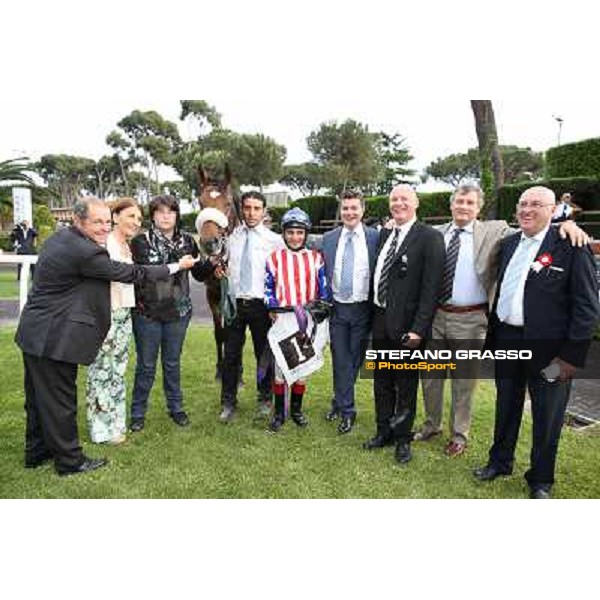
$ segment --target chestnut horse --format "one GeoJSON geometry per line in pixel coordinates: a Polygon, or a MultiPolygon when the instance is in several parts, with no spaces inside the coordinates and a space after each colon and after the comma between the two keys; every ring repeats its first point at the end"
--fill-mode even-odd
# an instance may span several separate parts
{"type": "MultiPolygon", "coordinates": [[[[225,181],[217,181],[210,179],[202,166],[198,166],[199,192],[199,202],[201,210],[196,221],[196,228],[199,235],[199,247],[202,254],[211,258],[214,264],[226,268],[228,259],[228,236],[240,222],[240,211],[238,202],[234,195],[232,183],[232,176],[228,165],[225,164],[225,181]]],[[[228,278],[218,279],[212,274],[205,282],[207,301],[212,314],[217,355],[216,378],[221,378],[225,333],[224,324],[227,320],[229,315],[228,306],[228,278]]]]}

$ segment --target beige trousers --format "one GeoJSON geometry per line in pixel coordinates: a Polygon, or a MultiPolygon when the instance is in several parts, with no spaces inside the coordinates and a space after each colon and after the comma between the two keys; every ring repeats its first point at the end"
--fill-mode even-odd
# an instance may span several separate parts
{"type": "MultiPolygon", "coordinates": [[[[432,326],[432,338],[436,349],[446,349],[454,351],[460,347],[456,340],[473,340],[470,349],[481,349],[484,343],[487,327],[487,316],[483,310],[465,313],[451,313],[437,309],[432,326]]],[[[451,397],[450,432],[453,440],[463,442],[467,441],[471,421],[472,401],[480,370],[480,361],[473,360],[466,363],[459,363],[459,371],[449,371],[451,379],[451,397]]],[[[423,432],[439,431],[442,429],[443,403],[445,377],[439,377],[443,372],[434,377],[421,377],[425,412],[425,421],[423,432]]]]}

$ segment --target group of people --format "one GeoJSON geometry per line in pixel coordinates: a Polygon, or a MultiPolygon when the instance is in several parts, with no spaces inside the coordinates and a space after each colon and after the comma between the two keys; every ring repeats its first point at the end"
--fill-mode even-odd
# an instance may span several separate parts
{"type": "MultiPolygon", "coordinates": [[[[459,185],[450,199],[452,221],[436,229],[417,220],[418,197],[411,185],[396,185],[389,195],[390,221],[380,231],[363,225],[365,203],[359,191],[346,191],[340,199],[341,226],[325,234],[319,250],[306,246],[311,223],[307,213],[294,207],[281,218],[282,236],[264,226],[266,200],[255,190],[241,196],[242,223],[231,234],[228,270],[198,257],[195,239],[180,231],[177,201],[161,196],[150,203],[151,230],[140,234],[141,213],[133,200],[124,198],[110,209],[98,199],[81,200],[75,208],[75,225],[52,236],[41,251],[33,287],[15,337],[24,355],[27,422],[25,464],[33,468],[52,458],[59,474],[84,472],[104,465],[106,461],[84,457],[77,439],[75,378],[78,364],[88,364],[88,420],[92,442],[122,443],[126,434],[124,370],[127,363],[127,347],[133,328],[137,354],[130,431],[141,431],[160,349],[168,411],[176,425],[188,425],[180,387],[180,355],[191,312],[188,271],[201,282],[211,274],[227,278],[234,315],[226,327],[219,421],[226,424],[235,420],[246,329],[250,329],[257,369],[257,417],[270,416],[269,432],[279,432],[286,421],[285,398],[287,382],[291,421],[303,428],[309,422],[302,410],[306,381],[285,379],[278,361],[269,358],[269,332],[280,319],[295,318],[302,330],[303,319],[316,302],[315,322],[328,315],[334,391],[326,419],[336,423],[339,435],[350,434],[356,422],[354,388],[369,338],[374,349],[401,343],[407,349],[454,348],[459,340],[472,340],[480,348],[544,339],[544,352],[535,360],[496,364],[497,405],[494,438],[487,464],[474,473],[483,482],[511,473],[526,389],[531,395],[534,434],[530,470],[525,474],[534,498],[550,497],[560,433],[574,370],[582,365],[600,312],[594,262],[585,235],[572,221],[551,225],[556,203],[553,191],[537,185],[524,192],[516,208],[519,229],[511,229],[505,221],[479,221],[484,199],[478,185],[459,185]],[[552,364],[557,373],[546,381],[542,371],[552,364]]],[[[375,435],[362,445],[367,451],[393,445],[397,462],[407,464],[412,458],[412,440],[424,442],[442,434],[444,378],[421,378],[426,421],[414,432],[419,371],[389,373],[374,371],[375,435]]],[[[449,457],[459,457],[467,449],[478,363],[471,362],[468,371],[451,372],[450,436],[443,452],[449,457]]]]}

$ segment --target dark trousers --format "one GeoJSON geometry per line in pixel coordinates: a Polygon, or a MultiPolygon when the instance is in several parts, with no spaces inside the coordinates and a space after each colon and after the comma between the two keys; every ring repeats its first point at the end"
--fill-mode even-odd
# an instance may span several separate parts
{"type": "Polygon", "coordinates": [[[133,327],[137,357],[134,386],[132,398],[131,415],[132,419],[144,419],[147,410],[148,398],[154,382],[159,351],[160,349],[163,378],[163,386],[168,410],[171,415],[182,411],[183,400],[180,382],[181,372],[181,355],[191,313],[174,321],[156,321],[139,314],[133,313],[133,327]]]}
{"type": "MultiPolygon", "coordinates": [[[[526,386],[530,393],[533,425],[532,446],[530,458],[530,468],[524,476],[532,488],[549,486],[553,485],[556,459],[562,426],[572,383],[547,383],[539,374],[532,372],[527,361],[496,361],[496,379],[497,397],[494,436],[494,441],[489,453],[489,463],[506,473],[512,471],[516,446],[523,412],[526,386]]],[[[512,341],[516,344],[523,339],[522,329],[503,325],[497,328],[496,337],[507,348],[506,342],[512,341]]]]}
{"type": "Polygon", "coordinates": [[[333,312],[330,321],[330,335],[333,367],[334,397],[332,408],[344,417],[355,415],[355,403],[354,388],[363,358],[363,350],[370,333],[372,317],[372,309],[369,302],[351,303],[344,303],[334,302],[333,312]]]}
{"type": "MultiPolygon", "coordinates": [[[[237,391],[242,363],[242,354],[245,338],[246,326],[250,329],[256,361],[258,362],[268,344],[267,334],[271,324],[267,309],[263,301],[258,299],[242,300],[238,299],[236,304],[237,314],[232,324],[226,328],[226,337],[225,341],[222,380],[222,391],[221,400],[223,405],[235,405],[237,401],[237,391]]],[[[263,380],[256,383],[260,398],[269,400],[272,374],[268,371],[263,380]]]]}
{"type": "MultiPolygon", "coordinates": [[[[381,371],[377,369],[374,373],[374,390],[377,433],[386,437],[391,436],[390,419],[397,414],[406,412],[406,418],[395,428],[396,440],[401,443],[409,443],[412,438],[412,430],[416,414],[417,395],[419,375],[417,370],[397,371],[381,371]]],[[[373,319],[373,328],[372,333],[374,349],[383,349],[390,348],[389,343],[393,342],[397,344],[398,340],[390,340],[387,335],[385,325],[385,312],[381,309],[376,309],[373,319]]]]}
{"type": "Polygon", "coordinates": [[[83,463],[85,459],[78,439],[77,420],[77,365],[58,361],[23,353],[25,373],[24,384],[25,390],[26,432],[25,454],[26,462],[32,462],[52,456],[57,470],[62,469],[68,470],[77,467],[83,463]]]}

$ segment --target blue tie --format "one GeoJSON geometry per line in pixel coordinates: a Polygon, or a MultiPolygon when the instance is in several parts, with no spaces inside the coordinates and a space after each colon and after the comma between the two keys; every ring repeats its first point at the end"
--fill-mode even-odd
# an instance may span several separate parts
{"type": "Polygon", "coordinates": [[[251,293],[252,285],[252,273],[251,250],[250,236],[253,230],[247,229],[246,232],[246,238],[241,261],[240,272],[240,293],[247,295],[251,293]]]}
{"type": "Polygon", "coordinates": [[[346,236],[346,241],[343,254],[341,276],[339,293],[341,298],[347,300],[352,296],[353,289],[354,267],[354,247],[353,240],[356,234],[355,232],[349,232],[346,236]]]}

